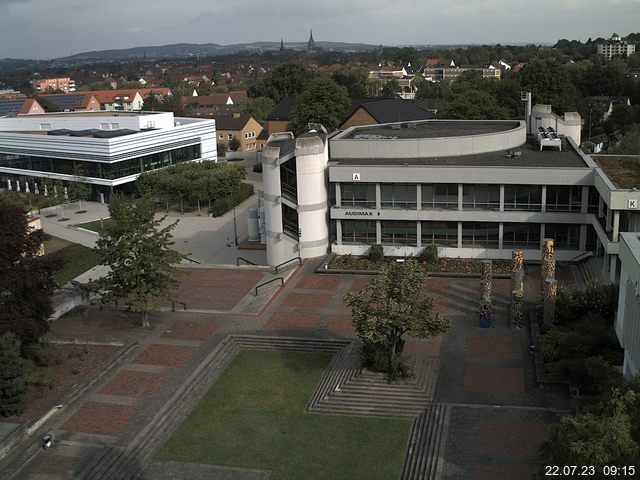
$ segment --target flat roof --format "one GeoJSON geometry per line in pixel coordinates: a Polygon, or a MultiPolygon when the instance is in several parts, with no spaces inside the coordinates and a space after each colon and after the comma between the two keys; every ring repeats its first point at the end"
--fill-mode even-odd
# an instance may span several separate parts
{"type": "Polygon", "coordinates": [[[56,112],[42,113],[23,115],[13,118],[21,118],[23,117],[34,118],[57,117],[55,116],[66,117],[72,116],[83,117],[129,117],[149,115],[155,115],[164,114],[168,112],[140,111],[120,111],[101,110],[89,112],[87,111],[75,112],[56,112]]]}
{"type": "Polygon", "coordinates": [[[471,155],[424,158],[351,158],[341,159],[330,156],[330,163],[340,165],[401,166],[405,165],[446,166],[502,167],[575,168],[591,168],[584,160],[577,151],[573,149],[569,143],[563,140],[563,151],[547,148],[541,152],[534,137],[528,135],[526,143],[514,149],[471,155]]]}
{"type": "Polygon", "coordinates": [[[470,120],[435,120],[431,121],[400,123],[355,127],[350,131],[345,132],[345,136],[340,135],[335,139],[366,140],[372,140],[426,138],[440,138],[466,136],[506,132],[520,127],[520,121],[492,121],[470,120]]]}

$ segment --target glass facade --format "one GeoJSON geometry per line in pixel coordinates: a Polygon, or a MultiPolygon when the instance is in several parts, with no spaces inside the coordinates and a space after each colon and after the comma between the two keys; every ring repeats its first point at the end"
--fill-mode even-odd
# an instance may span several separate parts
{"type": "Polygon", "coordinates": [[[499,185],[464,185],[463,190],[463,209],[478,210],[499,210],[500,206],[500,189],[499,185]]]}
{"type": "Polygon", "coordinates": [[[504,190],[504,211],[541,211],[542,203],[542,187],[533,185],[505,185],[504,190]]]}
{"type": "Polygon", "coordinates": [[[463,222],[462,227],[462,247],[473,247],[492,248],[497,249],[499,244],[499,223],[479,222],[472,223],[470,222],[463,222]]]}
{"type": "Polygon", "coordinates": [[[407,209],[417,209],[417,184],[406,184],[400,183],[398,184],[381,184],[381,203],[382,207],[387,207],[407,209]]]}
{"type": "Polygon", "coordinates": [[[510,249],[518,248],[523,249],[540,249],[540,239],[541,231],[540,224],[532,223],[504,223],[503,228],[503,249],[510,249]]]}
{"type": "Polygon", "coordinates": [[[376,208],[376,185],[371,183],[343,183],[341,186],[341,206],[350,207],[355,207],[376,208]]]}
{"type": "Polygon", "coordinates": [[[280,170],[281,192],[283,196],[297,202],[297,174],[296,159],[295,157],[290,160],[280,165],[280,170]]]}
{"type": "Polygon", "coordinates": [[[581,210],[582,186],[547,186],[546,199],[546,211],[563,211],[580,212],[581,210]]]}
{"type": "Polygon", "coordinates": [[[425,184],[421,186],[422,190],[422,196],[421,200],[423,209],[439,209],[458,210],[458,184],[425,184]]]}
{"type": "Polygon", "coordinates": [[[579,243],[580,225],[566,224],[545,224],[545,238],[554,238],[554,248],[568,250],[577,250],[579,247],[579,243]]]}
{"type": "Polygon", "coordinates": [[[200,158],[200,145],[198,144],[167,151],[110,163],[63,159],[37,156],[0,153],[0,167],[14,168],[33,171],[35,177],[40,172],[55,173],[71,175],[78,171],[82,171],[84,176],[112,180],[160,168],[167,166],[200,158]]]}
{"type": "Polygon", "coordinates": [[[289,205],[282,204],[282,215],[283,229],[284,233],[298,241],[299,233],[298,214],[296,210],[288,206],[289,205]]]}
{"type": "Polygon", "coordinates": [[[366,221],[344,220],[342,222],[342,244],[372,244],[376,243],[376,221],[366,221]]]}
{"type": "Polygon", "coordinates": [[[382,245],[398,245],[417,246],[417,225],[415,221],[381,221],[382,245]]]}
{"type": "Polygon", "coordinates": [[[458,222],[429,222],[425,221],[421,223],[421,240],[423,246],[434,244],[444,247],[457,247],[458,241],[458,222]]]}

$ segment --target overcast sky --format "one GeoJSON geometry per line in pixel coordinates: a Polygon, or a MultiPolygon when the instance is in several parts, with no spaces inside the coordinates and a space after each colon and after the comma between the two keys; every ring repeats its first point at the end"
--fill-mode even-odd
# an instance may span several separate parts
{"type": "Polygon", "coordinates": [[[178,43],[182,42],[231,44],[258,41],[306,41],[311,27],[316,41],[340,41],[390,45],[421,44],[502,43],[552,43],[561,38],[584,40],[590,37],[609,37],[614,31],[622,36],[640,29],[640,0],[325,0],[308,2],[303,0],[0,0],[0,58],[54,58],[87,51],[178,43]]]}

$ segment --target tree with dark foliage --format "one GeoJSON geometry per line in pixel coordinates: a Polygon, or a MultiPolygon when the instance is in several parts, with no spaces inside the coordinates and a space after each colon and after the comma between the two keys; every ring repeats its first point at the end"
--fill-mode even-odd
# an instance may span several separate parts
{"type": "Polygon", "coordinates": [[[38,255],[44,236],[43,231],[30,229],[26,215],[21,209],[4,201],[0,201],[0,273],[0,335],[12,331],[24,344],[35,341],[48,330],[48,319],[52,312],[51,297],[55,287],[52,273],[56,265],[49,259],[38,255]]]}

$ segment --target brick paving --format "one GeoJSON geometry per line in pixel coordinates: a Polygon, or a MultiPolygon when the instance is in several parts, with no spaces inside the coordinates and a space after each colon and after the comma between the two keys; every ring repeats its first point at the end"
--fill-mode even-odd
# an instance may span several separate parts
{"type": "Polygon", "coordinates": [[[170,345],[151,345],[146,347],[134,361],[134,363],[172,367],[182,367],[187,363],[195,352],[194,348],[170,345]]]}
{"type": "Polygon", "coordinates": [[[88,433],[106,435],[115,435],[121,432],[133,418],[139,409],[135,406],[114,404],[90,401],[83,405],[80,410],[68,419],[62,427],[65,430],[88,433]]]}
{"type": "Polygon", "coordinates": [[[57,476],[61,478],[68,478],[68,475],[77,463],[78,459],[74,457],[60,455],[51,453],[53,454],[43,456],[35,468],[35,471],[40,474],[45,474],[57,476]]]}
{"type": "Polygon", "coordinates": [[[204,341],[219,328],[219,325],[210,322],[206,322],[185,320],[177,320],[170,325],[162,334],[162,338],[197,341],[204,341]]]}
{"type": "MultiPolygon", "coordinates": [[[[325,338],[355,338],[349,310],[342,298],[346,293],[361,290],[370,277],[355,275],[326,275],[312,273],[320,261],[308,261],[286,284],[259,315],[236,315],[223,313],[159,312],[151,315],[152,330],[137,327],[137,317],[120,310],[89,307],[75,310],[52,326],[53,334],[67,337],[136,340],[140,345],[82,397],[49,422],[48,427],[58,432],[59,444],[67,448],[83,442],[126,447],[224,337],[229,333],[242,332],[254,334],[315,336],[325,338]]],[[[405,352],[413,357],[438,358],[442,367],[435,402],[450,405],[451,415],[447,425],[443,480],[525,478],[536,469],[537,446],[548,434],[550,426],[571,406],[564,394],[536,390],[531,359],[527,354],[529,338],[526,330],[510,331],[507,314],[510,280],[493,280],[494,317],[492,329],[478,329],[477,308],[480,294],[479,279],[431,277],[426,291],[436,299],[436,311],[446,314],[453,322],[452,331],[435,339],[425,340],[406,337],[405,352]]],[[[191,276],[183,278],[180,300],[187,302],[190,309],[230,311],[263,276],[263,271],[193,268],[191,276]]],[[[539,277],[526,271],[526,299],[534,301],[539,277]]],[[[79,450],[69,457],[79,461],[96,453],[95,448],[79,450]]],[[[36,473],[41,455],[23,471],[36,473]]],[[[43,480],[60,478],[52,471],[43,480]]]]}
{"type": "Polygon", "coordinates": [[[161,373],[146,372],[127,370],[121,370],[114,378],[98,392],[102,394],[128,396],[144,398],[150,397],[166,384],[169,375],[161,373]]]}

